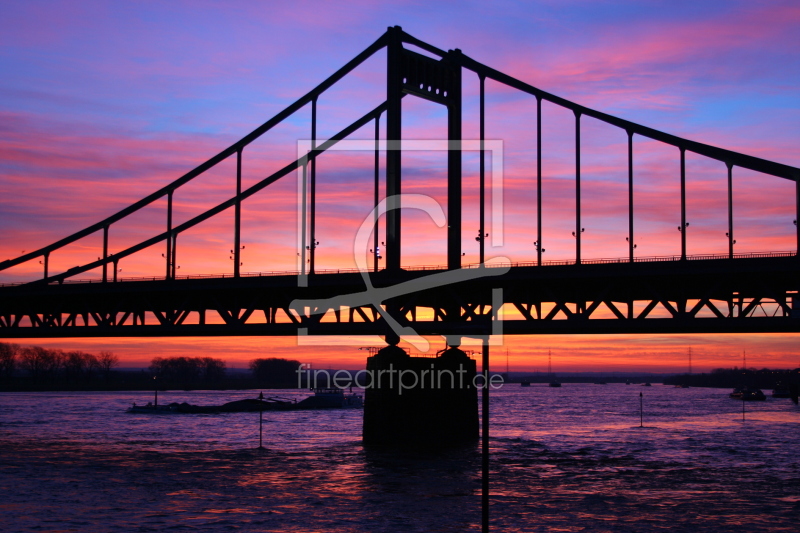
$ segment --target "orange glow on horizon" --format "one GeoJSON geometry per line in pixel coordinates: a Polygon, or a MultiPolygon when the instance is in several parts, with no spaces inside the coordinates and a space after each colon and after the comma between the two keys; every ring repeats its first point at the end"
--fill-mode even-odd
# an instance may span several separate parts
{"type": "MultiPolygon", "coordinates": [[[[693,372],[707,372],[715,368],[725,368],[742,365],[742,352],[747,351],[748,368],[794,368],[800,366],[796,334],[736,334],[732,335],[678,335],[641,337],[636,335],[580,335],[504,336],[502,346],[490,346],[491,371],[505,372],[507,352],[509,368],[512,372],[547,372],[548,350],[552,353],[553,372],[635,372],[680,373],[688,371],[688,350],[692,350],[693,372]]],[[[119,355],[121,367],[146,368],[154,357],[187,356],[215,357],[224,360],[230,368],[246,368],[250,361],[257,358],[276,357],[297,360],[303,363],[312,363],[314,368],[363,368],[368,352],[358,348],[385,345],[377,338],[356,339],[344,337],[313,338],[314,345],[299,345],[296,337],[247,337],[225,338],[206,338],[96,339],[41,339],[1,341],[66,350],[81,350],[93,353],[108,349],[119,355]]],[[[481,346],[465,340],[462,348],[480,361],[481,346]]],[[[445,347],[443,338],[429,338],[430,354],[445,347]]],[[[417,352],[404,342],[400,345],[410,348],[412,355],[417,352]]]]}

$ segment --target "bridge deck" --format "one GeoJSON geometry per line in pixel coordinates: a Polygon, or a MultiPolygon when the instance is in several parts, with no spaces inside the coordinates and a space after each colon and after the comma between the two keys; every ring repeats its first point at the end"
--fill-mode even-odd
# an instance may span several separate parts
{"type": "Polygon", "coordinates": [[[742,255],[734,259],[719,257],[629,262],[602,260],[580,264],[548,264],[546,268],[528,263],[451,271],[429,267],[395,273],[321,272],[307,277],[307,286],[299,286],[297,273],[234,277],[192,277],[181,279],[147,279],[102,283],[27,284],[0,288],[0,338],[61,337],[269,335],[324,334],[335,335],[386,334],[390,326],[379,312],[388,309],[395,320],[421,334],[444,334],[473,336],[483,334],[589,333],[800,332],[800,257],[789,252],[742,255]]]}

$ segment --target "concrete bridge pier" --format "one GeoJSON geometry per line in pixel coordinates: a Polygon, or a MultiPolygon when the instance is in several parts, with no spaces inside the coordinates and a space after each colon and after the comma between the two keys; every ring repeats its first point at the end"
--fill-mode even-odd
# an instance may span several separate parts
{"type": "Polygon", "coordinates": [[[451,346],[432,357],[413,357],[393,342],[368,358],[367,369],[372,381],[365,391],[363,431],[363,443],[368,446],[411,447],[437,448],[455,446],[477,442],[479,435],[477,392],[475,385],[476,362],[456,346],[451,346]]]}

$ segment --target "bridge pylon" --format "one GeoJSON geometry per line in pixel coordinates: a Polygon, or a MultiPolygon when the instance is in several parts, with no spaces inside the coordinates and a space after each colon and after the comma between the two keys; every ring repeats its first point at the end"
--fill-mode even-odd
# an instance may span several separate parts
{"type": "Polygon", "coordinates": [[[387,143],[386,166],[386,191],[388,202],[386,229],[386,268],[391,271],[399,271],[401,267],[401,212],[399,203],[402,190],[402,167],[402,99],[408,94],[445,106],[447,110],[448,143],[447,200],[447,269],[461,268],[462,174],[462,101],[461,50],[452,50],[439,60],[434,59],[403,47],[403,32],[400,26],[389,27],[387,34],[387,74],[386,135],[387,143]]]}

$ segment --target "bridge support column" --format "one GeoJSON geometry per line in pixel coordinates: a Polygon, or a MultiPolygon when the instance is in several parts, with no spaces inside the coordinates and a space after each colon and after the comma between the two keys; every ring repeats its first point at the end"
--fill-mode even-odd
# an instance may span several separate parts
{"type": "Polygon", "coordinates": [[[727,190],[728,212],[728,232],[726,235],[728,239],[729,251],[729,258],[733,259],[734,255],[734,246],[735,242],[733,234],[733,203],[732,180],[732,163],[727,163],[727,190]]]}
{"type": "Polygon", "coordinates": [[[448,159],[448,204],[447,208],[448,242],[448,269],[452,270],[461,268],[462,185],[462,150],[461,141],[462,135],[461,62],[459,58],[461,51],[457,49],[451,52],[449,57],[454,78],[450,84],[450,89],[448,109],[448,138],[449,142],[448,159]]]}
{"type": "Polygon", "coordinates": [[[234,215],[234,247],[233,251],[234,271],[234,277],[240,277],[241,255],[241,180],[242,158],[242,151],[241,149],[236,152],[237,156],[236,163],[237,168],[236,175],[236,199],[234,215]]]}
{"type": "Polygon", "coordinates": [[[796,216],[795,220],[796,232],[796,252],[799,257],[800,255],[800,174],[796,181],[796,216]]]}
{"type": "Polygon", "coordinates": [[[108,274],[107,270],[108,264],[106,261],[108,257],[108,241],[109,227],[107,224],[103,229],[103,261],[104,259],[103,268],[103,283],[107,282],[108,274]]]}
{"type": "Polygon", "coordinates": [[[373,247],[372,251],[373,257],[373,271],[378,273],[380,256],[379,251],[379,222],[378,207],[380,199],[380,153],[379,149],[380,145],[380,115],[374,119],[375,129],[375,141],[374,164],[374,205],[373,234],[373,247]]]}
{"type": "Polygon", "coordinates": [[[580,171],[581,167],[580,156],[580,125],[581,113],[574,110],[575,120],[575,169],[576,179],[575,183],[576,191],[575,201],[576,207],[576,229],[574,235],[576,239],[576,265],[581,265],[581,235],[584,229],[581,226],[581,180],[580,171]]]}
{"type": "Polygon", "coordinates": [[[629,255],[629,262],[634,263],[634,250],[636,246],[634,242],[634,205],[633,182],[633,132],[629,130],[627,131],[628,141],[628,223],[629,235],[628,239],[629,255]]]}
{"type": "Polygon", "coordinates": [[[165,256],[166,262],[166,280],[171,278],[172,239],[172,216],[173,192],[172,190],[168,193],[167,216],[167,233],[166,252],[165,256]]]}
{"type": "Polygon", "coordinates": [[[437,448],[473,443],[478,439],[477,389],[474,385],[477,364],[456,346],[445,350],[437,357],[412,357],[404,350],[396,346],[388,346],[367,359],[367,369],[372,381],[366,389],[363,428],[363,443],[369,446],[437,448]]]}
{"type": "Polygon", "coordinates": [[[317,103],[316,96],[312,101],[311,156],[309,164],[310,168],[310,225],[309,230],[310,234],[309,255],[309,274],[315,274],[315,249],[317,245],[316,234],[316,153],[315,155],[316,143],[317,103]]]}
{"type": "Polygon", "coordinates": [[[388,38],[387,51],[387,95],[386,128],[387,149],[386,156],[386,192],[387,202],[386,225],[386,268],[390,271],[399,271],[401,266],[401,214],[399,202],[399,196],[401,192],[401,155],[400,144],[402,133],[401,123],[402,107],[402,88],[403,84],[402,73],[402,31],[400,27],[390,27],[387,34],[388,38]]]}
{"type": "MultiPolygon", "coordinates": [[[[541,155],[542,145],[541,116],[541,96],[537,96],[537,186],[537,238],[535,245],[537,252],[537,265],[541,267],[542,261],[542,254],[545,250],[542,248],[543,244],[542,229],[542,153],[541,155]]],[[[539,308],[537,307],[539,311],[539,315],[541,315],[539,308]]]]}

